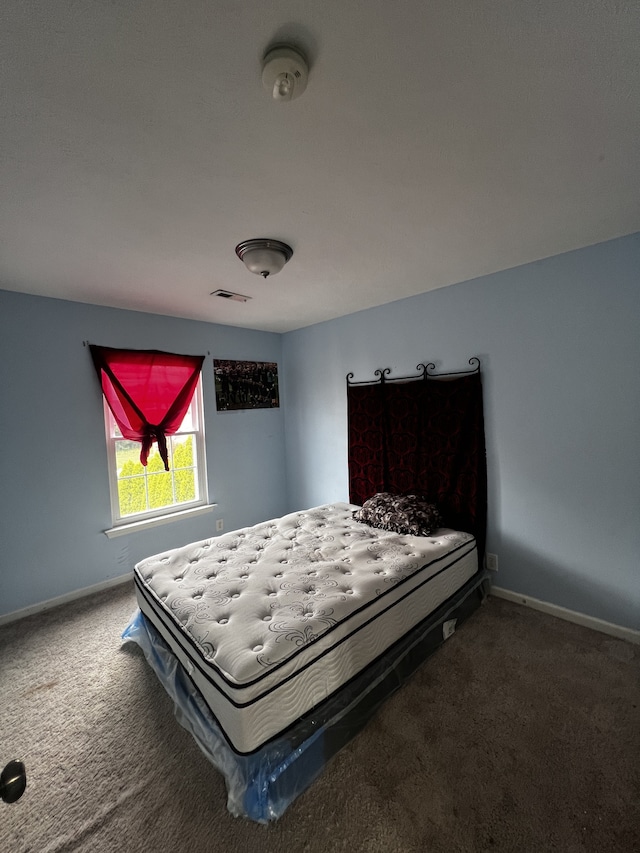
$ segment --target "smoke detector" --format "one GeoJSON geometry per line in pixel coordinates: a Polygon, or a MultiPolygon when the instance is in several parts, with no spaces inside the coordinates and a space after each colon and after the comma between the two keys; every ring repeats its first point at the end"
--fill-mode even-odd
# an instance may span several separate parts
{"type": "Polygon", "coordinates": [[[301,95],[306,89],[308,78],[308,67],[305,57],[297,50],[289,46],[277,46],[268,51],[263,60],[262,82],[265,89],[276,102],[287,102],[293,100],[301,95]]]}

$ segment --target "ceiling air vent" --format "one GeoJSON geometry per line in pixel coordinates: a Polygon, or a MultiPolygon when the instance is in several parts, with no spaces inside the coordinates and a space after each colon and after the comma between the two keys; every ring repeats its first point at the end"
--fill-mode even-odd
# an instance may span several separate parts
{"type": "Polygon", "coordinates": [[[244,302],[242,303],[249,301],[250,297],[237,293],[232,292],[225,290],[218,289],[210,294],[210,295],[233,301],[244,302]]]}

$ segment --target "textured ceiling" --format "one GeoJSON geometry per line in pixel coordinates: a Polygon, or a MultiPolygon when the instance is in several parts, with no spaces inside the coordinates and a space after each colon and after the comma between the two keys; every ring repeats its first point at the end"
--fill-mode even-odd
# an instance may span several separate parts
{"type": "Polygon", "coordinates": [[[270,0],[4,0],[0,14],[0,288],[266,330],[288,330],[640,230],[640,3],[609,0],[397,0],[270,0]],[[261,59],[269,44],[291,39],[308,54],[311,68],[307,92],[289,105],[272,103],[261,86],[261,59]],[[233,252],[238,241],[267,235],[290,242],[295,255],[282,272],[266,282],[248,273],[233,252]],[[246,303],[230,302],[208,295],[220,287],[253,297],[246,303]]]}

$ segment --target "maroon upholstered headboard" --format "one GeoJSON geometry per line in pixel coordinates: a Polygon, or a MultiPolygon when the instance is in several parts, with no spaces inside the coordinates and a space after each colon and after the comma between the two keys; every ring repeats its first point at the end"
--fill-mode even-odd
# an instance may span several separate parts
{"type": "Polygon", "coordinates": [[[353,374],[347,375],[349,488],[351,502],[360,505],[375,493],[383,491],[399,494],[416,493],[424,495],[440,507],[446,526],[472,533],[477,539],[479,556],[483,557],[486,537],[487,483],[482,387],[479,358],[471,358],[469,371],[435,375],[433,363],[417,365],[421,373],[416,377],[390,378],[390,368],[374,371],[379,378],[371,382],[353,382],[353,374]]]}

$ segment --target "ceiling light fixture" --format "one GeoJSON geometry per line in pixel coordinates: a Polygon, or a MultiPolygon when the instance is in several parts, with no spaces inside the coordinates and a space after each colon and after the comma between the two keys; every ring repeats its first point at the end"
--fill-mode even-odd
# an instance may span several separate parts
{"type": "Polygon", "coordinates": [[[285,243],[271,238],[260,238],[243,241],[235,247],[236,254],[243,262],[249,271],[266,279],[269,275],[273,275],[279,272],[293,255],[293,249],[285,243]]]}
{"type": "Polygon", "coordinates": [[[271,48],[264,57],[262,77],[263,86],[275,101],[282,102],[292,101],[301,95],[306,89],[308,77],[308,65],[306,59],[298,50],[286,45],[282,45],[271,48]]]}

